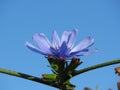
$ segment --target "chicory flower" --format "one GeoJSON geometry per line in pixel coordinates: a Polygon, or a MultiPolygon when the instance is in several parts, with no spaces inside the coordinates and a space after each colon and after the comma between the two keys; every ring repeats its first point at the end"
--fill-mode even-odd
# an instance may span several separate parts
{"type": "Polygon", "coordinates": [[[47,56],[52,56],[58,58],[69,58],[79,56],[83,56],[91,54],[97,51],[95,50],[89,50],[89,47],[94,44],[94,40],[93,38],[89,36],[87,37],[83,40],[76,46],[74,48],[74,44],[77,34],[77,29],[73,29],[72,31],[64,31],[61,38],[58,35],[56,31],[53,32],[52,37],[52,43],[50,43],[50,42],[47,38],[43,33],[37,34],[37,33],[33,35],[33,40],[35,43],[37,47],[33,46],[31,43],[27,42],[26,41],[26,46],[31,50],[44,55],[47,56]]]}

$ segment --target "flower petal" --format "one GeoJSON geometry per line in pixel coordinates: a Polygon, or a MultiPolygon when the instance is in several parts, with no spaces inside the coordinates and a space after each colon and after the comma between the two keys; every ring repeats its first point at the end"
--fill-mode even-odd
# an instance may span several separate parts
{"type": "Polygon", "coordinates": [[[43,52],[39,49],[33,46],[31,43],[27,42],[25,43],[26,47],[27,47],[31,50],[41,54],[45,55],[47,54],[43,52]]]}
{"type": "Polygon", "coordinates": [[[77,36],[77,29],[73,29],[72,31],[64,31],[62,35],[61,40],[56,31],[53,32],[52,39],[52,46],[46,36],[42,33],[38,34],[34,34],[33,37],[33,41],[36,43],[37,47],[33,46],[31,43],[27,42],[26,41],[26,46],[33,51],[34,51],[41,54],[49,56],[51,56],[59,58],[69,58],[77,56],[83,56],[91,54],[96,52],[96,50],[89,51],[89,47],[94,44],[94,39],[90,37],[88,37],[86,38],[75,47],[73,48],[76,36],[77,36]],[[81,52],[80,53],[80,54],[77,53],[81,52]]]}
{"type": "Polygon", "coordinates": [[[34,41],[42,52],[46,53],[51,55],[52,53],[50,50],[50,44],[48,40],[45,36],[45,35],[41,33],[39,34],[35,34],[33,35],[33,39],[34,41]]]}
{"type": "Polygon", "coordinates": [[[61,46],[60,49],[60,57],[65,57],[66,56],[68,52],[68,48],[66,42],[64,41],[61,46]]]}
{"type": "Polygon", "coordinates": [[[52,42],[53,48],[54,48],[58,49],[60,46],[60,39],[56,31],[54,31],[52,37],[52,42]]]}
{"type": "Polygon", "coordinates": [[[57,49],[57,50],[52,47],[50,48],[55,57],[64,58],[66,57],[68,53],[67,52],[68,50],[66,42],[64,41],[59,49],[57,49]]]}
{"type": "Polygon", "coordinates": [[[72,48],[74,44],[77,34],[77,29],[75,29],[71,32],[68,43],[68,48],[72,48]]]}
{"type": "Polygon", "coordinates": [[[71,32],[65,31],[64,31],[61,38],[61,46],[63,42],[64,42],[68,43],[71,32]]]}
{"type": "Polygon", "coordinates": [[[99,50],[95,49],[93,50],[91,50],[82,54],[76,56],[86,56],[97,52],[99,50]]]}
{"type": "MultiPolygon", "coordinates": [[[[68,54],[71,56],[75,56],[77,55],[75,54],[80,53],[78,52],[72,52],[68,54]]],[[[80,51],[82,53],[88,52],[90,50],[87,48],[80,51]]],[[[83,56],[81,54],[79,55],[76,56],[81,56],[83,56]]]]}
{"type": "Polygon", "coordinates": [[[50,49],[54,56],[58,57],[59,55],[59,50],[56,49],[52,47],[50,47],[50,49]]]}
{"type": "Polygon", "coordinates": [[[80,44],[79,44],[70,51],[70,53],[76,52],[77,53],[85,49],[94,44],[94,39],[89,36],[90,37],[85,38],[83,41],[82,40],[80,44]]]}

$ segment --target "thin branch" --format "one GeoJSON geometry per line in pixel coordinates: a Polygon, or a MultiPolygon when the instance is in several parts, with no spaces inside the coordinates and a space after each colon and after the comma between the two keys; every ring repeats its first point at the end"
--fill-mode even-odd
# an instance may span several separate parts
{"type": "Polygon", "coordinates": [[[59,88],[56,84],[52,84],[48,82],[42,80],[41,78],[33,76],[26,74],[18,72],[5,69],[1,68],[0,69],[0,73],[8,74],[9,75],[18,77],[22,78],[33,81],[44,84],[50,86],[57,88],[59,88]]]}
{"type": "MultiPolygon", "coordinates": [[[[5,69],[1,68],[0,69],[0,73],[8,74],[9,75],[18,77],[33,81],[44,84],[50,86],[57,88],[59,88],[59,86],[57,84],[53,83],[51,83],[44,81],[40,78],[26,74],[18,72],[5,69]]],[[[115,60],[103,63],[88,67],[80,70],[73,73],[72,76],[75,76],[83,73],[88,71],[103,67],[111,65],[120,63],[120,58],[119,60],[115,60]]]]}
{"type": "Polygon", "coordinates": [[[74,72],[73,75],[74,76],[78,75],[82,73],[83,73],[96,69],[107,66],[115,64],[119,64],[120,63],[120,59],[116,60],[114,60],[107,62],[99,64],[85,68],[74,72]]]}

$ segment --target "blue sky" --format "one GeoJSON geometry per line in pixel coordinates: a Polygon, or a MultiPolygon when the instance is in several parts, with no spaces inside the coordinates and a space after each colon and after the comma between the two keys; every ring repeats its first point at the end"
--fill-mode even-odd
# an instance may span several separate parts
{"type": "MultiPolygon", "coordinates": [[[[83,64],[77,69],[81,69],[89,66],[108,61],[120,58],[120,42],[119,38],[120,32],[120,0],[59,0],[61,1],[53,0],[1,0],[0,3],[0,51],[1,49],[0,58],[0,67],[25,73],[36,76],[41,77],[41,74],[46,73],[51,73],[50,68],[46,66],[49,64],[45,58],[41,55],[33,52],[27,49],[24,44],[26,40],[32,42],[32,35],[35,33],[45,33],[48,38],[51,39],[52,30],[56,30],[60,36],[64,30],[71,30],[74,28],[78,28],[78,34],[76,44],[78,43],[87,36],[92,36],[95,40],[95,44],[90,49],[98,48],[98,52],[89,56],[81,57],[83,64]]],[[[73,78],[71,81],[73,83],[77,86],[75,90],[82,90],[86,86],[90,87],[94,90],[97,84],[100,90],[106,90],[111,87],[113,90],[117,90],[116,84],[120,79],[114,72],[114,68],[120,65],[116,65],[110,66],[84,73],[73,78]]],[[[26,89],[33,90],[47,90],[51,89],[56,90],[58,89],[41,84],[23,79],[3,74],[0,74],[0,90],[28,90],[26,89]]]]}

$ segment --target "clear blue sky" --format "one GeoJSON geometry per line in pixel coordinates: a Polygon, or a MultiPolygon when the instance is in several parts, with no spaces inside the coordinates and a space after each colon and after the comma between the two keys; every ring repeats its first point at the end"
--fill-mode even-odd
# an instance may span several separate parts
{"type": "MultiPolygon", "coordinates": [[[[0,3],[0,67],[25,73],[36,76],[41,77],[41,74],[46,73],[51,73],[50,68],[46,66],[49,65],[46,59],[41,55],[33,52],[27,49],[24,44],[26,40],[32,42],[32,36],[34,33],[38,33],[42,32],[46,34],[46,35],[50,40],[53,29],[55,30],[61,35],[64,30],[71,30],[74,28],[78,28],[78,36],[76,42],[76,44],[80,42],[84,37],[91,35],[95,40],[95,44],[90,48],[98,48],[98,52],[89,56],[81,57],[81,59],[84,63],[77,69],[81,69],[89,66],[108,61],[115,59],[120,59],[120,0],[1,0],[0,3]]],[[[116,86],[116,82],[120,80],[120,79],[114,72],[114,68],[120,65],[116,65],[110,66],[99,69],[85,73],[73,78],[71,81],[73,83],[77,86],[75,90],[83,90],[84,86],[88,86],[95,90],[96,85],[98,85],[100,90],[106,90],[111,87],[113,90],[117,90],[116,86]]],[[[41,84],[23,79],[3,74],[0,74],[0,90],[47,90],[51,89],[56,90],[58,89],[41,84]]]]}

